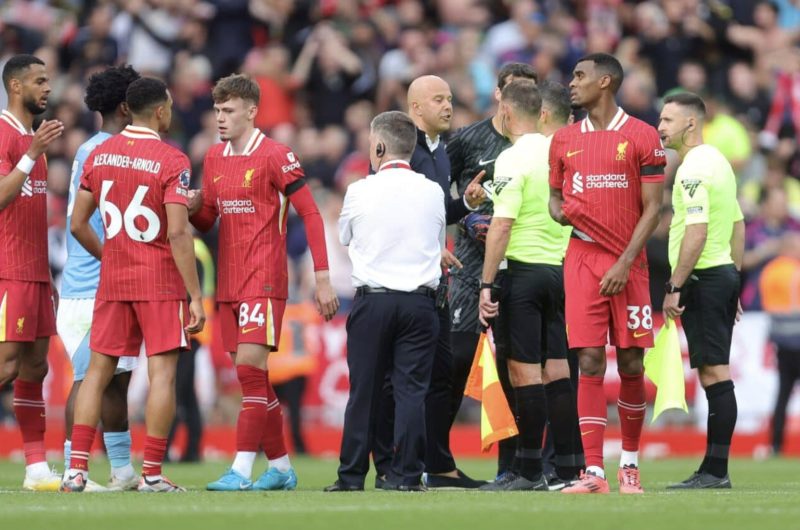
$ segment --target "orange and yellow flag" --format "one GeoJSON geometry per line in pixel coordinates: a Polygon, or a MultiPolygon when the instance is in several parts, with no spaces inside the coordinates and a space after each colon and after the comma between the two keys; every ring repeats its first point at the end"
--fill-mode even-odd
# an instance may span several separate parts
{"type": "Polygon", "coordinates": [[[486,333],[481,333],[478,345],[467,382],[464,394],[481,402],[481,444],[483,452],[488,452],[493,444],[501,440],[515,436],[518,432],[515,421],[498,378],[497,370],[494,355],[486,333]]]}

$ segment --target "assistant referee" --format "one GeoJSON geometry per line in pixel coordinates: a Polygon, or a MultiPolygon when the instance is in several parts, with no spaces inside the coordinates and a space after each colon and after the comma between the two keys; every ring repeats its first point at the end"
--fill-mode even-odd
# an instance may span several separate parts
{"type": "Polygon", "coordinates": [[[514,460],[510,471],[481,489],[510,491],[550,489],[542,468],[542,445],[545,423],[550,415],[556,451],[556,470],[563,476],[558,489],[574,476],[573,446],[577,424],[577,411],[567,358],[567,342],[564,318],[563,260],[571,230],[554,221],[549,214],[549,152],[552,133],[565,125],[569,112],[569,101],[564,93],[561,99],[563,109],[556,114],[565,118],[542,129],[542,96],[532,80],[514,80],[503,88],[498,112],[502,116],[503,132],[514,145],[499,155],[495,168],[493,193],[494,213],[487,237],[479,306],[480,320],[485,325],[500,312],[510,340],[508,370],[516,404],[516,421],[519,432],[514,460]],[[499,304],[492,300],[490,295],[498,268],[504,256],[509,264],[499,304]]]}
{"type": "Polygon", "coordinates": [[[691,367],[696,368],[708,401],[707,446],[705,457],[699,469],[683,482],[667,487],[675,489],[731,488],[728,472],[729,451],[737,416],[737,404],[729,367],[730,350],[733,326],[740,314],[739,294],[745,230],[742,213],[737,200],[736,178],[730,164],[717,148],[703,143],[702,131],[706,113],[705,104],[699,96],[689,93],[679,93],[665,98],[658,129],[665,147],[676,150],[682,162],[677,171],[672,195],[674,214],[669,233],[669,259],[673,273],[667,285],[663,309],[665,317],[673,319],[680,317],[687,337],[691,367]]]}

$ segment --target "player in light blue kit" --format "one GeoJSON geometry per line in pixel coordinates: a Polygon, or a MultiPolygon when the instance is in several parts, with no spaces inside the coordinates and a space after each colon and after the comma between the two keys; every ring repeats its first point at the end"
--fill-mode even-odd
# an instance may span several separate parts
{"type": "MultiPolygon", "coordinates": [[[[89,338],[96,292],[99,283],[100,263],[81,246],[67,230],[67,258],[61,281],[60,302],[57,314],[57,331],[72,362],[74,381],[65,409],[66,439],[64,445],[65,470],[70,468],[71,440],[75,397],[88,369],[90,357],[89,338]]],[[[89,109],[102,115],[101,130],[78,148],[72,168],[67,215],[67,226],[69,226],[75,199],[80,183],[84,163],[94,149],[131,122],[125,99],[128,85],[141,76],[131,67],[112,67],[91,76],[84,100],[89,109]]],[[[136,357],[121,357],[116,373],[104,396],[101,417],[104,433],[104,440],[111,466],[111,475],[107,488],[90,481],[85,491],[109,491],[136,490],[139,482],[130,460],[131,441],[127,413],[127,392],[132,370],[136,365],[136,357]]],[[[102,242],[105,236],[100,208],[91,218],[91,225],[102,242]]]]}

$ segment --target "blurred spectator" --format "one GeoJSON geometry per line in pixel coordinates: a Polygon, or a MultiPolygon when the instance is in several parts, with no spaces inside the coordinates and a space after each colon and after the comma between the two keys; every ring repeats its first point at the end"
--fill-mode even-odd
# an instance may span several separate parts
{"type": "Polygon", "coordinates": [[[729,105],[735,117],[744,123],[752,130],[760,129],[764,126],[770,106],[769,94],[759,86],[753,68],[745,62],[736,62],[728,71],[729,105]]]}
{"type": "Polygon", "coordinates": [[[637,68],[626,74],[625,78],[621,87],[619,95],[620,103],[628,114],[654,126],[658,126],[659,114],[654,105],[656,94],[652,76],[640,68],[637,68]]]}
{"type": "Polygon", "coordinates": [[[760,283],[760,291],[763,308],[770,313],[771,321],[769,336],[776,349],[779,384],[772,422],[772,431],[771,442],[774,455],[780,455],[783,448],[787,406],[795,384],[800,378],[800,233],[789,233],[783,238],[779,256],[770,262],[763,270],[760,283]]]}
{"type": "Polygon", "coordinates": [[[800,221],[789,216],[786,193],[782,187],[765,188],[760,197],[760,215],[746,226],[745,251],[743,262],[743,270],[746,275],[741,297],[742,305],[745,309],[754,310],[761,310],[760,294],[758,289],[761,273],[765,265],[778,254],[782,246],[784,237],[790,233],[800,233],[800,221]]]}
{"type": "Polygon", "coordinates": [[[249,54],[243,69],[258,83],[261,93],[261,97],[257,114],[255,120],[256,127],[268,131],[279,125],[295,123],[295,106],[294,93],[302,84],[289,72],[290,62],[290,56],[289,51],[285,46],[275,43],[262,48],[254,50],[249,54]]]}
{"type": "Polygon", "coordinates": [[[349,48],[343,35],[328,25],[322,24],[316,27],[309,36],[293,68],[292,74],[299,84],[304,86],[314,125],[320,127],[342,123],[345,110],[353,99],[353,85],[362,72],[361,59],[349,48]]]}
{"type": "Polygon", "coordinates": [[[127,0],[119,4],[123,9],[112,22],[112,33],[118,41],[124,43],[123,48],[127,53],[127,62],[143,75],[153,75],[165,79],[172,66],[172,53],[182,29],[183,20],[178,0],[127,0]]]}
{"type": "Polygon", "coordinates": [[[743,124],[729,113],[728,109],[714,96],[707,96],[705,100],[707,116],[703,132],[703,136],[706,143],[719,149],[731,164],[738,175],[749,161],[752,152],[750,136],[743,124]]]}
{"type": "Polygon", "coordinates": [[[111,35],[111,29],[114,16],[114,8],[109,4],[98,4],[91,11],[87,21],[87,25],[80,28],[77,34],[70,44],[69,49],[71,59],[82,72],[89,67],[99,65],[112,65],[117,63],[118,49],[117,41],[111,35]]]}

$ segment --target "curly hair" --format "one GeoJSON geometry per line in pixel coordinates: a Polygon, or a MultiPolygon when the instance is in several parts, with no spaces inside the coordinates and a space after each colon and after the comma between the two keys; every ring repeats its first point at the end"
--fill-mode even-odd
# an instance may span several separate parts
{"type": "Polygon", "coordinates": [[[130,66],[116,66],[97,73],[90,77],[84,100],[89,109],[100,113],[105,116],[114,112],[120,104],[126,101],[126,94],[128,86],[134,81],[140,78],[139,73],[130,66]]]}

